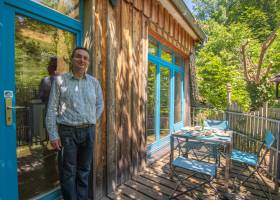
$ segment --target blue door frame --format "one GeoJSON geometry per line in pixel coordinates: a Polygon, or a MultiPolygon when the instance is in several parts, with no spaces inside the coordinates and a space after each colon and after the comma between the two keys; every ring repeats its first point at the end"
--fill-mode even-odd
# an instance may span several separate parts
{"type": "MultiPolygon", "coordinates": [[[[156,151],[162,147],[169,143],[169,138],[170,133],[179,129],[184,126],[184,92],[184,66],[179,66],[175,65],[175,52],[172,51],[172,63],[166,61],[161,58],[162,48],[165,47],[156,40],[157,48],[158,46],[156,56],[149,53],[148,56],[148,61],[156,66],[156,90],[155,119],[155,126],[156,141],[152,144],[147,147],[148,152],[148,156],[150,156],[156,151]],[[170,112],[169,115],[169,135],[161,139],[160,138],[160,89],[161,85],[160,80],[161,75],[160,68],[164,67],[170,70],[170,83],[169,94],[170,92],[169,107],[170,112]],[[174,123],[174,106],[175,100],[174,102],[175,96],[175,74],[180,72],[181,76],[181,121],[174,123]]],[[[155,41],[151,36],[150,39],[155,41]]]]}
{"type": "MultiPolygon", "coordinates": [[[[17,113],[13,109],[13,124],[10,126],[6,126],[4,90],[10,90],[14,92],[13,102],[13,106],[16,106],[15,97],[15,44],[14,46],[15,38],[15,18],[16,14],[23,15],[72,33],[76,36],[76,45],[82,45],[82,22],[73,19],[41,5],[33,2],[30,0],[0,0],[0,96],[1,94],[0,103],[0,178],[0,200],[14,200],[18,199],[17,161],[16,152],[16,124],[15,122],[16,118],[15,114],[17,113]]],[[[59,193],[57,189],[46,195],[42,195],[40,199],[53,199],[59,193]]],[[[82,0],[80,4],[81,9],[79,14],[82,20],[82,0]]]]}

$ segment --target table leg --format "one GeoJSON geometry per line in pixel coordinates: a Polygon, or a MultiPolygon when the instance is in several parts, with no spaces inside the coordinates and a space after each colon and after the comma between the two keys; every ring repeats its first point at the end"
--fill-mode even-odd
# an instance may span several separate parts
{"type": "Polygon", "coordinates": [[[230,160],[232,148],[232,143],[231,143],[227,145],[226,146],[226,158],[225,173],[225,187],[227,193],[228,191],[230,176],[230,172],[231,160],[230,160]]]}

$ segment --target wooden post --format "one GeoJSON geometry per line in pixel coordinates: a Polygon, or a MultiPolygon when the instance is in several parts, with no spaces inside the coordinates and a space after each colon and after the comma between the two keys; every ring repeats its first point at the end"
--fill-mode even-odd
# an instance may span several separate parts
{"type": "Polygon", "coordinates": [[[226,116],[226,120],[229,121],[229,113],[228,112],[231,106],[231,93],[232,89],[231,88],[231,84],[229,83],[228,82],[226,86],[227,90],[227,105],[226,116]]]}

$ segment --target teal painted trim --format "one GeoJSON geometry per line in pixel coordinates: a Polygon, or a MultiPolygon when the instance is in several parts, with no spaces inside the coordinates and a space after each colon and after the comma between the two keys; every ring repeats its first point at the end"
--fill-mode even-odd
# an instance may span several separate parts
{"type": "Polygon", "coordinates": [[[157,62],[163,66],[170,68],[173,68],[177,71],[184,72],[184,68],[173,64],[165,61],[158,57],[151,54],[148,54],[148,59],[153,61],[156,62],[157,62]]]}
{"type": "MultiPolygon", "coordinates": [[[[169,107],[170,109],[169,122],[169,131],[170,129],[169,133],[170,135],[173,131],[174,133],[174,118],[175,120],[174,113],[175,96],[175,73],[173,68],[171,68],[170,71],[170,98],[169,105],[170,103],[169,107]]],[[[174,61],[174,57],[173,55],[173,59],[174,61]]]]}
{"type": "Polygon", "coordinates": [[[60,188],[61,187],[58,187],[42,195],[32,198],[31,200],[58,200],[62,199],[62,194],[60,188]]]}
{"type": "Polygon", "coordinates": [[[30,0],[4,0],[5,4],[6,4],[14,8],[16,12],[17,13],[32,17],[41,21],[52,25],[65,30],[72,32],[76,32],[81,30],[82,28],[82,23],[79,21],[62,14],[54,10],[48,8],[37,3],[33,2],[30,0]],[[47,22],[45,21],[46,17],[49,18],[47,22]]]}
{"type": "Polygon", "coordinates": [[[156,141],[159,141],[160,139],[160,68],[159,64],[156,64],[156,106],[155,104],[156,108],[156,121],[155,119],[156,123],[156,141]]]}
{"type": "Polygon", "coordinates": [[[15,78],[14,73],[14,30],[15,26],[14,19],[15,15],[1,0],[0,7],[0,72],[0,93],[1,97],[0,114],[0,175],[0,200],[14,200],[18,199],[18,190],[17,173],[16,150],[16,142],[15,111],[13,113],[13,122],[12,126],[7,127],[5,117],[5,105],[3,95],[5,90],[12,90],[14,94],[13,101],[13,105],[15,105],[15,88],[14,84],[15,78]]]}

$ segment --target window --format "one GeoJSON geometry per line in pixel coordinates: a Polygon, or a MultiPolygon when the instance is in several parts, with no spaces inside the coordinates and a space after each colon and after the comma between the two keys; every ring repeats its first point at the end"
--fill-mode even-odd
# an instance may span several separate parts
{"type": "Polygon", "coordinates": [[[156,40],[150,36],[149,41],[148,70],[147,93],[146,118],[146,131],[147,137],[148,151],[152,152],[154,148],[158,148],[168,142],[170,133],[174,130],[178,129],[183,126],[183,113],[184,105],[183,107],[184,98],[183,91],[184,69],[184,58],[169,48],[161,44],[156,40]]]}

